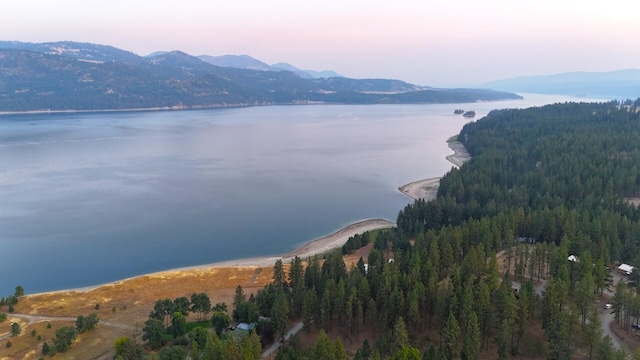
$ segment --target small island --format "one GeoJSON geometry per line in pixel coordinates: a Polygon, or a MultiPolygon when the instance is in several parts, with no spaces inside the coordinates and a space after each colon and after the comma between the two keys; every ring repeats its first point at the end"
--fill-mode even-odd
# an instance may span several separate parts
{"type": "Polygon", "coordinates": [[[455,111],[454,109],[454,114],[458,115],[463,114],[466,112],[462,109],[456,109],[455,111]]]}
{"type": "Polygon", "coordinates": [[[463,115],[464,117],[471,118],[475,117],[476,114],[475,111],[466,111],[463,115]]]}

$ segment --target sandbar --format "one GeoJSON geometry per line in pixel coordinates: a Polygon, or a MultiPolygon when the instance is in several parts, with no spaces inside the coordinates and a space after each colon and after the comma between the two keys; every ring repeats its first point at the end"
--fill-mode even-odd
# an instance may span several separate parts
{"type": "Polygon", "coordinates": [[[277,256],[269,256],[249,258],[225,261],[205,265],[188,267],[177,269],[178,271],[185,270],[218,267],[259,267],[272,266],[279,258],[284,262],[288,262],[296,256],[304,260],[315,255],[322,254],[343,246],[350,237],[370,231],[395,227],[396,223],[383,219],[367,219],[356,222],[327,235],[307,243],[301,247],[295,250],[285,254],[277,256]]]}
{"type": "MultiPolygon", "coordinates": [[[[398,188],[404,194],[415,200],[422,199],[426,201],[430,201],[436,198],[441,177],[436,177],[415,181],[398,188]]],[[[465,162],[472,158],[462,143],[457,140],[457,136],[454,135],[446,141],[448,145],[455,153],[445,158],[457,167],[460,167],[465,162]]]]}

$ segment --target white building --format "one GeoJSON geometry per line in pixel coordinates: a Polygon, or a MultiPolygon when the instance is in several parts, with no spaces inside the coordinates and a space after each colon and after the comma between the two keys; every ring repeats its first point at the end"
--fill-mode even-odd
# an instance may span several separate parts
{"type": "Polygon", "coordinates": [[[630,275],[634,268],[634,267],[627,264],[622,264],[618,267],[618,271],[624,274],[629,275],[630,275]]]}

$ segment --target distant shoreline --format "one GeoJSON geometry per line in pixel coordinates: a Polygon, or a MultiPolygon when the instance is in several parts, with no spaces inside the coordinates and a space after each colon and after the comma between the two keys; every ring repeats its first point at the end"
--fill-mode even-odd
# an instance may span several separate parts
{"type": "MultiPolygon", "coordinates": [[[[360,103],[334,102],[316,101],[303,100],[290,103],[274,103],[252,104],[220,104],[189,106],[171,106],[140,108],[112,109],[93,109],[81,110],[77,109],[59,110],[39,110],[17,111],[0,111],[0,116],[22,115],[75,114],[82,114],[135,112],[175,111],[204,110],[246,108],[250,107],[271,106],[294,106],[317,105],[364,105],[368,106],[385,105],[423,105],[446,104],[457,104],[459,103],[439,102],[422,102],[390,103],[360,103]]],[[[516,99],[502,99],[498,100],[477,100],[473,102],[495,102],[515,100],[516,99]]]]}
{"type": "Polygon", "coordinates": [[[268,106],[273,104],[255,105],[257,104],[249,105],[238,104],[234,105],[213,105],[193,107],[177,106],[142,108],[112,109],[81,110],[76,109],[62,110],[41,110],[19,111],[0,111],[0,116],[20,115],[57,114],[73,114],[96,113],[109,113],[132,112],[140,112],[169,111],[200,110],[214,109],[237,108],[257,106],[268,106]]]}
{"type": "MultiPolygon", "coordinates": [[[[229,260],[207,264],[184,267],[143,274],[111,282],[90,286],[68,289],[41,292],[27,295],[30,296],[70,292],[85,293],[106,286],[112,286],[130,280],[152,275],[196,271],[206,269],[233,267],[246,267],[255,268],[272,266],[279,258],[284,262],[288,262],[296,256],[304,259],[339,248],[352,236],[374,230],[391,228],[397,226],[393,222],[383,219],[365,219],[348,225],[329,234],[313,240],[290,252],[279,255],[266,256],[229,260]]],[[[399,188],[401,192],[415,200],[419,198],[429,201],[435,199],[441,177],[436,177],[417,181],[407,184],[399,188]]],[[[446,141],[455,154],[445,157],[457,167],[471,158],[463,145],[455,140],[455,135],[446,141]]]]}

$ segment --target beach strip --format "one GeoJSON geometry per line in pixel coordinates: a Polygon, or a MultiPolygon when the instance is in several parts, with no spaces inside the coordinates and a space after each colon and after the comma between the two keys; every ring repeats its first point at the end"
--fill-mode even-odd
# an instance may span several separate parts
{"type": "MultiPolygon", "coordinates": [[[[435,177],[409,183],[398,188],[401,192],[414,200],[421,199],[428,201],[434,200],[436,198],[441,177],[435,177]]],[[[472,158],[462,143],[457,140],[457,135],[450,137],[447,141],[448,146],[454,151],[454,154],[447,156],[446,159],[459,168],[465,162],[472,158]]]]}
{"type": "Polygon", "coordinates": [[[395,227],[396,223],[383,219],[365,219],[346,226],[330,234],[314,240],[305,244],[298,249],[282,255],[278,255],[238,259],[200,265],[165,270],[153,273],[139,275],[124,279],[102,284],[78,288],[59,290],[30,294],[28,296],[44,295],[69,292],[84,293],[106,286],[111,286],[120,284],[120,283],[146,276],[156,276],[164,274],[182,273],[192,271],[197,271],[218,268],[245,267],[257,268],[273,266],[279,258],[284,262],[289,262],[296,256],[304,260],[316,255],[323,254],[335,249],[342,247],[350,237],[370,231],[395,227]]]}
{"type": "Polygon", "coordinates": [[[350,237],[370,231],[395,227],[396,223],[383,219],[365,219],[349,225],[340,229],[335,232],[312,241],[293,251],[279,256],[270,256],[240,259],[220,262],[199,266],[195,266],[177,269],[179,271],[194,269],[198,269],[220,267],[263,267],[275,265],[276,260],[280,259],[284,262],[289,262],[296,256],[304,260],[315,255],[322,254],[341,247],[345,244],[350,237]]]}

